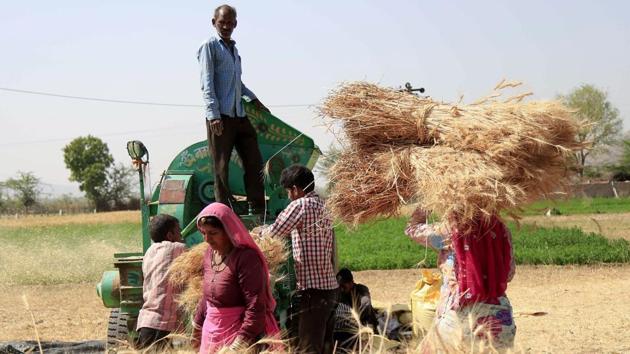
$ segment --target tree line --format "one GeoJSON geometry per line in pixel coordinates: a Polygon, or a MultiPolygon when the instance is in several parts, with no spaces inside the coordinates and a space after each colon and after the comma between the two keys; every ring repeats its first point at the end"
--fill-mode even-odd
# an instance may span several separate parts
{"type": "Polygon", "coordinates": [[[70,181],[78,182],[80,190],[84,193],[84,197],[75,197],[68,194],[53,198],[46,196],[42,180],[32,172],[18,171],[15,176],[0,182],[0,213],[26,212],[31,213],[55,213],[61,210],[80,212],[90,210],[104,211],[138,209],[139,205],[136,171],[131,167],[121,163],[115,163],[106,143],[94,136],[89,135],[84,137],[78,137],[65,146],[62,151],[65,164],[70,172],[70,181]]]}

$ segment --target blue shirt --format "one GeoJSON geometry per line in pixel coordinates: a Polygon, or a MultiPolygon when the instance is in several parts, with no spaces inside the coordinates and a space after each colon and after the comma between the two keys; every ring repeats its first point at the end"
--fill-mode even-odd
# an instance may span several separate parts
{"type": "Polygon", "coordinates": [[[197,57],[201,67],[201,88],[205,102],[206,116],[207,120],[221,119],[221,115],[225,115],[231,117],[244,117],[245,113],[241,98],[244,95],[253,101],[257,97],[242,83],[241,78],[242,71],[241,66],[241,59],[235,46],[232,40],[232,51],[229,46],[223,39],[213,36],[203,43],[198,50],[197,57]]]}

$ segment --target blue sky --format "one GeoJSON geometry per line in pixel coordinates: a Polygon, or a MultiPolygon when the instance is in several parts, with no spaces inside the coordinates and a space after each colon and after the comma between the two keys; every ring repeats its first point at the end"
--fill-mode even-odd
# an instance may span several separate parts
{"type": "MultiPolygon", "coordinates": [[[[535,99],[552,98],[586,82],[608,91],[610,100],[621,112],[627,130],[630,126],[630,1],[387,1],[304,2],[272,1],[232,1],[238,12],[239,24],[233,35],[243,59],[244,81],[275,114],[312,137],[324,150],[333,140],[311,107],[272,107],[290,104],[317,104],[341,81],[366,80],[397,87],[408,81],[427,90],[432,97],[450,101],[462,96],[469,102],[488,93],[502,77],[526,82],[525,90],[535,91],[535,99]]],[[[211,12],[219,3],[203,1],[4,1],[0,2],[0,87],[49,92],[71,95],[200,105],[201,99],[195,53],[200,43],[214,31],[210,26],[211,12]]],[[[144,141],[151,153],[154,181],[181,148],[205,138],[202,108],[155,107],[79,101],[4,92],[0,93],[0,181],[20,171],[32,171],[58,191],[72,190],[60,149],[75,136],[94,134],[107,142],[117,162],[128,162],[124,143],[132,138],[144,141]]]]}

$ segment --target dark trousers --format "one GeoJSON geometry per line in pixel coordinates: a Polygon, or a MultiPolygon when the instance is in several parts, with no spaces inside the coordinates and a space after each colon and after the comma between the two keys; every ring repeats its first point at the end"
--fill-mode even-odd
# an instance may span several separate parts
{"type": "Polygon", "coordinates": [[[337,353],[352,353],[356,344],[358,339],[358,335],[357,331],[352,332],[348,331],[337,331],[339,332],[334,332],[333,336],[334,342],[336,342],[337,353]]]}
{"type": "Polygon", "coordinates": [[[171,333],[171,332],[145,327],[139,329],[138,334],[138,338],[136,344],[136,349],[144,349],[159,341],[159,343],[154,346],[156,350],[162,349],[168,344],[168,340],[163,339],[171,333]]]}
{"type": "Polygon", "coordinates": [[[334,313],[337,302],[338,294],[338,289],[331,290],[307,289],[300,292],[300,303],[298,341],[298,353],[314,353],[318,354],[327,353],[332,353],[333,345],[334,313]]]}
{"type": "Polygon", "coordinates": [[[215,200],[229,206],[232,195],[229,186],[229,163],[233,149],[235,148],[242,162],[244,171],[244,183],[248,201],[252,203],[253,207],[258,210],[263,210],[265,205],[264,194],[262,158],[258,144],[256,131],[247,117],[239,118],[223,117],[223,135],[217,136],[210,131],[210,121],[207,121],[207,129],[209,152],[214,161],[214,186],[215,200]]]}

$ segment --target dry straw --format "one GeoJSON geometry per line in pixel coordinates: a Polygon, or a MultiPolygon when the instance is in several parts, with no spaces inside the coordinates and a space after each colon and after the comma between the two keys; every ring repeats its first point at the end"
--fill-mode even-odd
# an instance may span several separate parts
{"type": "MultiPolygon", "coordinates": [[[[567,163],[570,153],[581,146],[575,139],[579,126],[570,111],[557,101],[521,102],[528,94],[519,95],[500,101],[500,92],[469,105],[443,103],[363,82],[344,85],[330,95],[321,108],[323,114],[340,122],[349,145],[332,169],[331,176],[334,186],[329,202],[334,215],[347,222],[360,223],[375,217],[396,215],[402,205],[416,200],[425,208],[445,216],[453,216],[465,221],[494,214],[506,210],[515,215],[523,204],[539,198],[552,196],[566,186],[568,172],[567,163]]],[[[501,82],[496,90],[520,85],[519,83],[501,82]]]]}
{"type": "Polygon", "coordinates": [[[189,250],[175,259],[169,270],[169,279],[172,285],[180,290],[177,301],[181,308],[188,314],[194,314],[202,293],[203,267],[203,260],[208,247],[207,243],[203,242],[193,247],[189,250]]]}
{"type": "Polygon", "coordinates": [[[43,351],[41,342],[38,330],[37,329],[37,325],[33,312],[30,307],[26,294],[23,294],[22,297],[23,302],[25,306],[26,310],[29,314],[31,319],[31,323],[33,327],[35,334],[36,340],[38,344],[39,351],[41,354],[45,353],[43,351]]]}

